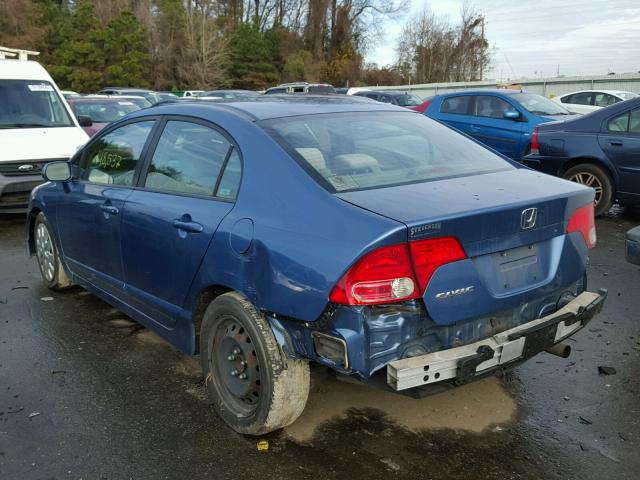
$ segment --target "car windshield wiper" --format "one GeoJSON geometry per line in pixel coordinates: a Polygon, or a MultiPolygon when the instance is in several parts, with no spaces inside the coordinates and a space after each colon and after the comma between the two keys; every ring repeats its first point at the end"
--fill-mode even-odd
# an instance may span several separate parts
{"type": "Polygon", "coordinates": [[[34,128],[45,127],[49,127],[52,125],[48,125],[39,123],[15,123],[11,124],[4,124],[0,125],[0,128],[8,129],[11,128],[34,128]]]}

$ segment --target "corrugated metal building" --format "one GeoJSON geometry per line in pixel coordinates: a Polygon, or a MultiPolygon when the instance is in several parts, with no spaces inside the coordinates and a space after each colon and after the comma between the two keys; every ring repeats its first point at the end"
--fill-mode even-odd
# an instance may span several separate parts
{"type": "Polygon", "coordinates": [[[467,89],[488,89],[498,88],[502,85],[520,86],[527,91],[540,94],[548,97],[552,97],[578,90],[589,89],[622,90],[640,93],[640,73],[627,73],[623,74],[617,74],[593,76],[559,77],[535,79],[523,79],[510,81],[502,84],[494,80],[489,81],[439,83],[395,86],[385,86],[367,87],[373,90],[393,90],[410,91],[423,98],[434,94],[452,92],[467,89]]]}

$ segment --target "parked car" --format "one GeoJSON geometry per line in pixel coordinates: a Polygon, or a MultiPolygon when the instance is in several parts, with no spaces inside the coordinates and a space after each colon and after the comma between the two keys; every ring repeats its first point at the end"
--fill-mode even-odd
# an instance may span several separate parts
{"type": "Polygon", "coordinates": [[[87,96],[87,97],[68,98],[68,102],[77,117],[83,116],[88,117],[91,121],[91,125],[83,127],[85,131],[90,137],[94,135],[108,124],[130,113],[141,109],[142,108],[129,100],[121,98],[99,98],[87,96]]]}
{"type": "Polygon", "coordinates": [[[542,96],[517,90],[465,90],[465,91],[434,96],[429,102],[424,111],[426,115],[450,126],[468,135],[502,154],[515,160],[519,160],[530,151],[532,133],[536,125],[541,123],[570,117],[572,114],[562,106],[542,96]]]}
{"type": "Polygon", "coordinates": [[[540,183],[538,173],[505,159],[439,123],[406,109],[353,97],[265,96],[245,102],[170,103],[135,112],[99,132],[70,162],[52,162],[43,170],[48,182],[33,191],[28,218],[28,248],[37,258],[44,282],[55,291],[75,282],[190,354],[199,351],[211,405],[232,428],[246,434],[261,434],[291,424],[303,410],[309,390],[309,362],[315,362],[365,382],[386,373],[391,390],[459,385],[515,365],[544,350],[566,354],[569,347],[560,342],[582,328],[602,306],[607,292],[587,293],[585,275],[589,249],[596,245],[592,189],[552,177],[540,183]]]}
{"type": "Polygon", "coordinates": [[[622,204],[629,205],[640,204],[640,97],[632,100],[625,101],[569,121],[539,125],[533,135],[531,154],[524,159],[525,164],[538,170],[595,188],[596,216],[605,213],[617,199],[622,204]]]}
{"type": "Polygon", "coordinates": [[[0,60],[0,213],[21,213],[26,210],[31,190],[42,181],[41,171],[44,164],[50,161],[70,158],[88,139],[55,83],[44,68],[38,62],[18,60],[0,60]]]}
{"type": "Polygon", "coordinates": [[[156,92],[150,90],[134,88],[108,87],[99,91],[98,94],[107,95],[116,95],[135,96],[142,97],[152,104],[152,105],[161,101],[161,99],[156,92]]]}
{"type": "Polygon", "coordinates": [[[374,91],[371,90],[367,91],[361,91],[355,93],[352,95],[366,97],[378,101],[412,109],[415,109],[420,106],[423,102],[417,95],[406,92],[386,90],[374,91]]]}
{"type": "Polygon", "coordinates": [[[72,91],[65,90],[61,91],[61,93],[64,97],[66,99],[75,97],[79,97],[81,96],[79,93],[72,91]]]}
{"type": "Polygon", "coordinates": [[[269,88],[265,92],[266,95],[273,94],[292,94],[296,93],[317,94],[336,94],[335,88],[331,85],[327,84],[300,82],[282,84],[276,87],[269,88]]]}
{"type": "Polygon", "coordinates": [[[220,90],[215,90],[202,92],[198,97],[200,99],[211,99],[213,100],[218,99],[222,100],[239,99],[244,99],[244,100],[259,96],[261,95],[257,92],[249,90],[242,90],[222,89],[220,90]]]}
{"type": "Polygon", "coordinates": [[[582,90],[555,97],[553,100],[563,105],[568,110],[573,113],[582,114],[590,113],[599,109],[605,107],[627,100],[638,97],[637,93],[614,90],[582,90]]]}
{"type": "Polygon", "coordinates": [[[125,100],[133,103],[141,109],[150,107],[153,104],[148,100],[142,96],[128,95],[114,95],[97,94],[93,95],[84,95],[83,98],[109,98],[114,99],[125,100]]]}
{"type": "Polygon", "coordinates": [[[205,92],[202,90],[186,90],[188,91],[183,91],[181,96],[184,97],[197,97],[203,93],[205,92]]]}
{"type": "Polygon", "coordinates": [[[170,92],[156,92],[157,97],[158,95],[159,101],[177,101],[181,98],[180,97],[174,93],[170,92]]]}
{"type": "Polygon", "coordinates": [[[334,86],[336,94],[341,94],[346,95],[349,90],[349,88],[347,87],[343,87],[335,88],[334,86]]]}
{"type": "Polygon", "coordinates": [[[625,250],[626,259],[631,263],[638,265],[640,265],[640,225],[630,230],[626,233],[625,250]]]}

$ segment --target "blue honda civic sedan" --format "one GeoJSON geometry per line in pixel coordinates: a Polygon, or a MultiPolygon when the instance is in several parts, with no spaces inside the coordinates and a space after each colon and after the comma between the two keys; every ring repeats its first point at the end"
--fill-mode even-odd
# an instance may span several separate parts
{"type": "Polygon", "coordinates": [[[432,389],[461,384],[509,368],[542,351],[565,355],[569,348],[561,342],[584,326],[601,308],[607,292],[587,293],[585,275],[589,249],[596,245],[592,189],[538,173],[508,161],[441,124],[407,109],[351,97],[269,97],[208,104],[167,104],[136,112],[105,128],[68,162],[52,162],[43,169],[46,182],[32,192],[28,216],[27,247],[37,258],[44,282],[56,291],[74,284],[84,287],[189,354],[199,354],[212,406],[238,433],[261,434],[291,424],[303,411],[309,390],[311,361],[366,382],[383,376],[391,390],[432,389]]]}
{"type": "Polygon", "coordinates": [[[540,95],[514,90],[466,90],[461,92],[432,96],[424,114],[462,132],[506,156],[517,161],[530,152],[532,134],[537,125],[546,122],[576,117],[559,104],[540,95]]]}

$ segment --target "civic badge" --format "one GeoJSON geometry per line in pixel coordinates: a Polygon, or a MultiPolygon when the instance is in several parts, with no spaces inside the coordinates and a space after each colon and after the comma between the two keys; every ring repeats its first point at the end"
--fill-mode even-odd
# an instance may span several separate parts
{"type": "Polygon", "coordinates": [[[34,166],[30,164],[23,164],[25,165],[20,165],[18,168],[19,171],[24,172],[30,171],[34,169],[34,166]]]}
{"type": "Polygon", "coordinates": [[[521,228],[524,230],[532,229],[536,225],[537,215],[537,208],[529,208],[522,211],[521,216],[521,228]]]}

